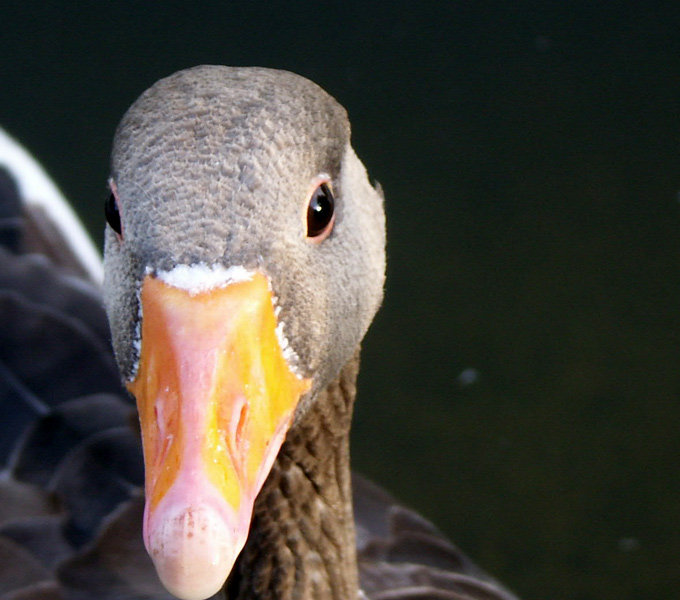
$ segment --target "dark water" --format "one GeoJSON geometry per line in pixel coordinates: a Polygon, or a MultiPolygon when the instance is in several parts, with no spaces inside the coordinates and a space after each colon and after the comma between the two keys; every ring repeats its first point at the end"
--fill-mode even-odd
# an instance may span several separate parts
{"type": "Polygon", "coordinates": [[[668,2],[390,2],[358,3],[226,2],[170,8],[168,3],[21,2],[0,7],[0,123],[34,150],[100,239],[109,143],[115,124],[131,101],[157,78],[198,63],[271,66],[293,70],[320,83],[350,109],[357,151],[387,192],[389,227],[389,277],[385,305],[366,343],[354,442],[355,465],[433,519],[467,551],[527,599],[676,599],[680,581],[680,277],[680,4],[668,2]]]}

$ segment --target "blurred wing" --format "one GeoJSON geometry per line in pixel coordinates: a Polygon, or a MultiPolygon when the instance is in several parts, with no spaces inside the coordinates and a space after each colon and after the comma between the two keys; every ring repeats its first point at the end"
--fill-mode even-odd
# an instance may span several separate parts
{"type": "Polygon", "coordinates": [[[103,277],[103,269],[100,255],[69,204],[41,166],[25,148],[0,128],[0,190],[6,203],[10,199],[16,209],[17,200],[21,198],[22,232],[22,243],[25,251],[39,252],[48,255],[54,263],[97,284],[101,284],[103,277]]]}
{"type": "Polygon", "coordinates": [[[448,540],[428,521],[416,513],[398,504],[392,497],[377,486],[362,477],[353,474],[353,495],[359,557],[359,573],[361,589],[370,600],[518,600],[516,596],[508,591],[476,565],[448,540]]]}
{"type": "Polygon", "coordinates": [[[57,190],[28,153],[0,131],[0,459],[0,598],[8,600],[113,599],[171,599],[158,581],[141,539],[141,487],[143,483],[143,464],[135,407],[124,390],[110,348],[108,325],[100,299],[101,261],[70,209],[60,210],[57,190]],[[45,201],[25,202],[28,193],[45,201]]]}

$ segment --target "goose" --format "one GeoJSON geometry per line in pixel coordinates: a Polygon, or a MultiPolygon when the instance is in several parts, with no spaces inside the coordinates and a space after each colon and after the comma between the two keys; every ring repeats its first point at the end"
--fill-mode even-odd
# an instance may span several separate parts
{"type": "Polygon", "coordinates": [[[115,134],[107,199],[103,287],[84,273],[76,258],[56,266],[27,231],[32,215],[8,172],[0,176],[0,340],[0,369],[3,412],[15,415],[3,428],[5,466],[0,481],[0,588],[9,598],[294,599],[514,599],[514,595],[478,567],[432,525],[373,484],[349,471],[349,437],[361,342],[382,301],[385,269],[385,221],[382,190],[370,183],[365,168],[351,147],[347,111],[317,85],[294,73],[262,68],[199,66],[165,77],[143,93],[125,114],[115,134]],[[113,353],[107,347],[109,323],[113,353]]]}

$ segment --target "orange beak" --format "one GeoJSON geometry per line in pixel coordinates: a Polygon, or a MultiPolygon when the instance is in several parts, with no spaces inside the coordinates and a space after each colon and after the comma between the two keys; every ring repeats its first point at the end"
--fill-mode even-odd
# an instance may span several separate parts
{"type": "Polygon", "coordinates": [[[247,539],[254,501],[269,472],[292,421],[299,399],[311,388],[311,381],[294,375],[283,354],[276,333],[277,322],[266,277],[256,272],[250,279],[194,294],[147,275],[141,289],[142,316],[141,347],[138,374],[127,387],[136,398],[141,421],[146,475],[145,491],[144,542],[164,585],[173,594],[187,600],[207,599],[222,587],[247,539]]]}

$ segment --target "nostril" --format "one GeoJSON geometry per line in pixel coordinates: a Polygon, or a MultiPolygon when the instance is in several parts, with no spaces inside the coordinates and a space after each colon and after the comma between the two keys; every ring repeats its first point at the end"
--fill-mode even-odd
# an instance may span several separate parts
{"type": "Polygon", "coordinates": [[[245,395],[236,399],[232,408],[228,438],[226,442],[233,464],[237,471],[239,477],[244,477],[247,470],[247,459],[248,455],[247,448],[248,442],[247,433],[247,429],[249,414],[249,408],[245,395]]]}
{"type": "Polygon", "coordinates": [[[171,432],[165,413],[157,403],[153,408],[154,412],[154,417],[157,429],[156,444],[156,460],[158,464],[164,463],[174,439],[174,436],[171,432]]]}
{"type": "Polygon", "coordinates": [[[232,411],[230,434],[230,439],[228,443],[236,453],[240,453],[246,436],[245,432],[248,418],[248,405],[245,396],[240,396],[235,402],[232,411]]]}
{"type": "Polygon", "coordinates": [[[248,407],[245,401],[241,407],[237,426],[236,431],[236,437],[235,435],[236,442],[239,447],[241,446],[244,435],[244,431],[248,414],[248,407]]]}

